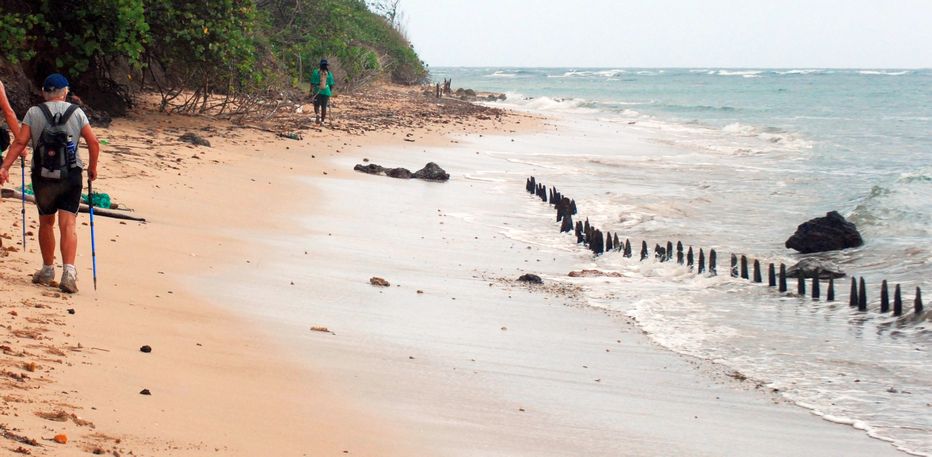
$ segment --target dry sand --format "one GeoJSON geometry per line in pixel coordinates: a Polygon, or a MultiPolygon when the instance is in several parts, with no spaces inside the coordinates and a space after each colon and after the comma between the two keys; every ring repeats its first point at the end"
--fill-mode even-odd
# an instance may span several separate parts
{"type": "MultiPolygon", "coordinates": [[[[325,177],[351,173],[328,166],[327,158],[367,144],[446,143],[443,132],[511,129],[522,117],[476,119],[475,113],[431,116],[415,123],[400,116],[397,123],[368,122],[374,131],[362,136],[358,121],[300,131],[304,139],[295,141],[261,130],[242,128],[207,118],[163,115],[145,110],[96,133],[109,143],[103,147],[100,177],[94,187],[149,220],[147,224],[95,218],[99,288],[92,290],[88,216],[79,217],[79,293],[71,297],[28,282],[39,261],[35,208],[27,205],[27,250],[21,251],[20,201],[6,199],[0,206],[0,235],[4,249],[0,261],[0,302],[4,323],[0,333],[0,393],[2,397],[2,454],[79,455],[96,452],[111,455],[414,455],[417,443],[405,430],[395,430],[387,418],[366,412],[305,364],[296,363],[294,353],[273,341],[268,332],[226,309],[184,292],[178,279],[233,263],[261,262],[262,252],[233,235],[241,231],[258,229],[287,232],[292,225],[285,210],[295,198],[313,202],[315,195],[305,192],[296,197],[288,181],[295,175],[325,177]],[[188,131],[207,137],[213,147],[192,146],[177,139],[188,131]],[[69,437],[66,445],[52,441],[59,433],[69,437]],[[139,351],[144,344],[152,347],[150,354],[139,351]]],[[[413,103],[404,89],[388,88],[386,97],[395,100],[399,111],[429,111],[434,104],[413,103]]],[[[339,96],[334,104],[347,110],[365,100],[339,96]]],[[[308,115],[295,115],[294,124],[306,123],[308,115]]],[[[19,174],[13,169],[10,180],[20,182],[19,174]]]]}

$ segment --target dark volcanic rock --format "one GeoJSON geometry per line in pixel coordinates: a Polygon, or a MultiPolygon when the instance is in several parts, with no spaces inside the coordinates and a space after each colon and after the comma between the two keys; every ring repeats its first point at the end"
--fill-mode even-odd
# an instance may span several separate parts
{"type": "Polygon", "coordinates": [[[804,278],[812,278],[815,273],[819,272],[819,279],[840,278],[846,276],[846,273],[842,271],[839,267],[830,262],[817,259],[802,259],[801,261],[787,269],[786,273],[786,277],[793,278],[797,278],[801,272],[804,278]]]}
{"type": "Polygon", "coordinates": [[[210,142],[202,137],[192,132],[188,132],[180,136],[179,140],[192,144],[202,146],[211,147],[210,142]]]}
{"type": "Polygon", "coordinates": [[[450,179],[450,175],[446,172],[434,162],[429,162],[420,170],[414,173],[413,177],[420,179],[434,181],[446,181],[450,179]]]}
{"type": "Polygon", "coordinates": [[[518,278],[518,281],[531,283],[534,284],[541,284],[543,283],[542,278],[541,279],[538,275],[530,274],[524,274],[518,278]]]}
{"type": "Polygon", "coordinates": [[[843,249],[862,245],[863,241],[854,224],[845,220],[837,211],[828,212],[825,217],[812,219],[798,226],[796,233],[786,241],[785,246],[796,250],[802,253],[809,253],[843,249]]]}
{"type": "Polygon", "coordinates": [[[368,165],[357,164],[354,168],[355,171],[359,171],[364,173],[373,174],[382,174],[385,170],[384,168],[378,165],[369,163],[368,165]]]}
{"type": "Polygon", "coordinates": [[[414,176],[408,169],[404,168],[393,168],[385,171],[386,176],[401,179],[410,179],[414,176]]]}

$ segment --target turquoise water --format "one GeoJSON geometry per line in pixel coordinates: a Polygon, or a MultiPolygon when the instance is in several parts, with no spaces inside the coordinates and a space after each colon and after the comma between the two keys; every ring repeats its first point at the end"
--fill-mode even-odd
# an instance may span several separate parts
{"type": "MultiPolygon", "coordinates": [[[[489,156],[524,166],[529,174],[575,198],[582,216],[638,245],[645,239],[650,247],[668,240],[719,251],[719,271],[726,271],[727,253],[747,254],[762,261],[792,264],[803,258],[782,245],[800,223],[834,209],[856,223],[866,242],[862,248],[818,255],[867,280],[870,312],[861,314],[847,306],[847,278],[837,285],[840,301],[833,304],[780,295],[765,287],[726,277],[698,276],[674,265],[632,261],[612,254],[593,259],[580,248],[580,265],[623,272],[626,280],[586,282],[590,304],[626,312],[657,342],[677,352],[712,360],[741,372],[826,419],[855,426],[908,452],[932,456],[932,370],[930,313],[898,319],[879,312],[879,282],[902,283],[906,305],[911,308],[915,287],[923,287],[932,298],[932,143],[932,71],[859,69],[597,69],[433,68],[434,79],[452,78],[454,87],[507,93],[508,100],[488,104],[546,114],[560,127],[560,134],[542,133],[505,146],[489,141],[489,156]]],[[[523,239],[552,239],[552,222],[529,217],[523,239]]],[[[521,191],[525,178],[490,171],[482,177],[521,191]]]]}

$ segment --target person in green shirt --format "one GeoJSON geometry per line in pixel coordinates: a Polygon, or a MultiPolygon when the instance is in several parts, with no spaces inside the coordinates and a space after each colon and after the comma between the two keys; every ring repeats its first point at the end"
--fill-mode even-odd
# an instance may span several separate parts
{"type": "Polygon", "coordinates": [[[325,58],[320,61],[319,68],[312,72],[310,83],[312,89],[311,94],[314,107],[316,122],[319,124],[323,123],[326,119],[329,102],[335,82],[332,74],[329,70],[328,62],[325,58]]]}

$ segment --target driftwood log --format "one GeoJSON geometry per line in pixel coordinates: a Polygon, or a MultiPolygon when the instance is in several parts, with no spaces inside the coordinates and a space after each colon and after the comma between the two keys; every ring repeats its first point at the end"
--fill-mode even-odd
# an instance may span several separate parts
{"type": "MultiPolygon", "coordinates": [[[[97,216],[140,222],[146,222],[146,218],[137,217],[123,213],[101,208],[95,207],[94,213],[97,216]]],[[[21,193],[12,189],[2,189],[0,192],[0,197],[5,198],[10,198],[20,200],[23,198],[21,193]]],[[[79,212],[86,213],[90,211],[88,205],[82,203],[79,208],[79,212]]],[[[33,203],[35,203],[35,198],[30,195],[26,195],[26,201],[33,203]]]]}

